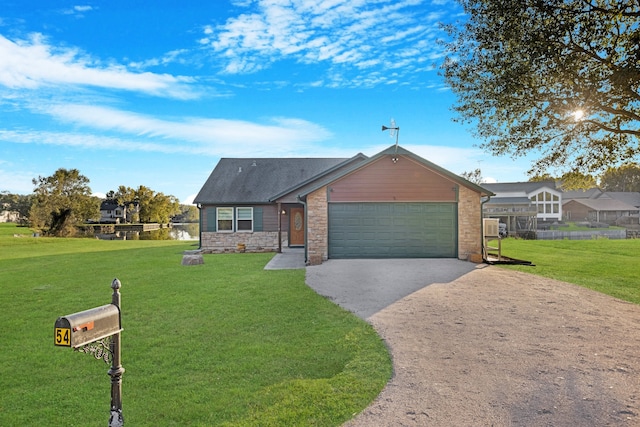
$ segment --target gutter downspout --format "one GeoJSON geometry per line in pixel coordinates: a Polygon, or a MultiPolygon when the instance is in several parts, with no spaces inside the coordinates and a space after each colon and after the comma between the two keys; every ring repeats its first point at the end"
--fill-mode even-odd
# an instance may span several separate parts
{"type": "Polygon", "coordinates": [[[281,223],[282,215],[282,207],[280,202],[277,203],[278,215],[278,253],[282,253],[282,227],[281,223]]]}
{"type": "Polygon", "coordinates": [[[307,202],[303,201],[300,195],[298,195],[297,198],[298,202],[302,204],[304,208],[304,249],[305,265],[309,264],[308,263],[308,238],[307,240],[308,232],[308,223],[307,206],[307,202]]]}
{"type": "Polygon", "coordinates": [[[203,220],[202,205],[197,203],[196,207],[198,208],[199,214],[199,250],[202,250],[202,230],[203,220]]]}

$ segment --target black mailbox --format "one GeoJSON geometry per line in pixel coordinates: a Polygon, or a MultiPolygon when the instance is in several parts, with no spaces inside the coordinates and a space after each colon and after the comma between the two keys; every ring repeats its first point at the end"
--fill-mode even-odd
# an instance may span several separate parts
{"type": "Polygon", "coordinates": [[[103,306],[68,315],[57,319],[54,327],[54,342],[56,346],[61,346],[77,348],[120,332],[121,330],[121,319],[119,307],[113,304],[108,304],[103,306]]]}

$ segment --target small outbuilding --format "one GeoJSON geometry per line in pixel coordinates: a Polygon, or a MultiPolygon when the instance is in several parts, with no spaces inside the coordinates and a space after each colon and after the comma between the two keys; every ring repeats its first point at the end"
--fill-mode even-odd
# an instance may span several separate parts
{"type": "Polygon", "coordinates": [[[304,247],[307,264],[319,264],[330,258],[452,258],[467,259],[472,255],[481,253],[482,237],[482,202],[493,193],[398,146],[393,146],[369,158],[360,153],[351,158],[293,158],[221,159],[194,200],[200,210],[200,248],[203,252],[254,251],[281,251],[283,247],[304,247]]]}

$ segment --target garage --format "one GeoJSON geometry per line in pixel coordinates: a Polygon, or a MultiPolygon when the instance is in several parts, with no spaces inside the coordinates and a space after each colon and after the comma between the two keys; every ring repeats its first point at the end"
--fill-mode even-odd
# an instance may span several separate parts
{"type": "Polygon", "coordinates": [[[457,258],[457,203],[453,202],[359,202],[357,203],[329,203],[328,210],[328,254],[330,258],[457,258]]]}

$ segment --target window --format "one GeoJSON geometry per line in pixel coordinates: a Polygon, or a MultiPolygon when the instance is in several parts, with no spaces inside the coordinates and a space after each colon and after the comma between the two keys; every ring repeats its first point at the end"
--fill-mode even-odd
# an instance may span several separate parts
{"type": "Polygon", "coordinates": [[[538,193],[530,198],[533,204],[536,205],[539,218],[549,219],[558,218],[559,220],[560,208],[560,197],[547,191],[543,191],[538,193]]]}
{"type": "Polygon", "coordinates": [[[253,232],[256,225],[254,223],[254,207],[218,207],[216,210],[216,231],[221,232],[253,232]]]}
{"type": "Polygon", "coordinates": [[[253,207],[238,207],[236,211],[237,225],[237,231],[246,231],[250,232],[253,231],[253,207]]]}
{"type": "Polygon", "coordinates": [[[216,208],[217,222],[217,231],[224,232],[233,232],[233,208],[216,208]]]}

